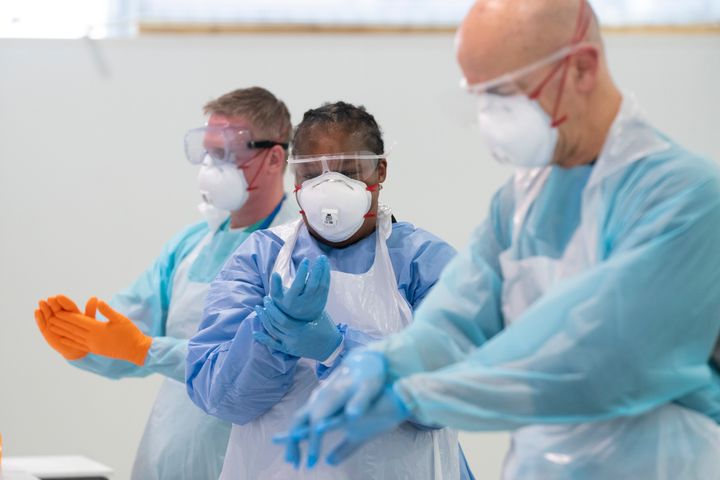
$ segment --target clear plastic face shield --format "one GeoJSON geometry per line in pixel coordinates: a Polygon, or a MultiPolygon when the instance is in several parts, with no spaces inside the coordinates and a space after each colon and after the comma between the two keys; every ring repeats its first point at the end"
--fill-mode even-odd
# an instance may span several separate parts
{"type": "Polygon", "coordinates": [[[270,148],[279,145],[284,149],[288,149],[288,144],[271,140],[254,140],[250,131],[226,125],[220,126],[207,126],[193,129],[188,131],[185,136],[184,142],[186,157],[191,164],[201,165],[208,155],[217,163],[234,163],[237,167],[242,167],[256,156],[260,150],[270,148]]]}
{"type": "Polygon", "coordinates": [[[335,172],[356,181],[367,182],[376,171],[379,161],[386,158],[386,154],[377,154],[370,152],[350,152],[344,153],[321,155],[293,155],[288,159],[288,163],[298,185],[329,172],[335,172]]]}

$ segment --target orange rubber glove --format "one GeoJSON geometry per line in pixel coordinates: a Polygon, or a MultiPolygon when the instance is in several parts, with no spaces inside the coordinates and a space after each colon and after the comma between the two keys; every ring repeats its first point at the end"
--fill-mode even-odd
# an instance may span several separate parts
{"type": "Polygon", "coordinates": [[[104,301],[100,300],[97,305],[98,309],[108,320],[107,322],[100,321],[90,316],[68,311],[60,311],[50,320],[50,331],[61,337],[60,342],[65,346],[78,349],[86,349],[91,353],[121,360],[125,360],[140,366],[144,364],[149,349],[152,343],[152,338],[144,334],[132,321],[109,306],[104,301]]]}
{"type": "MultiPolygon", "coordinates": [[[[38,302],[39,308],[35,310],[34,314],[37,325],[46,342],[67,360],[77,360],[87,356],[88,349],[70,347],[62,343],[62,337],[49,330],[49,323],[57,311],[68,310],[80,313],[80,311],[72,300],[67,297],[60,295],[61,296],[51,297],[46,301],[42,301],[38,302]]],[[[96,304],[96,299],[93,297],[86,305],[86,315],[94,317],[96,304]]]]}

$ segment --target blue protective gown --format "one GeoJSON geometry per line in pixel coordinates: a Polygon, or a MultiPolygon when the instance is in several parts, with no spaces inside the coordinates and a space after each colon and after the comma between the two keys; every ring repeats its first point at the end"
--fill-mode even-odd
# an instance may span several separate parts
{"type": "MultiPolygon", "coordinates": [[[[266,412],[281,398],[289,387],[298,358],[273,351],[253,339],[252,331],[263,332],[262,327],[253,310],[269,292],[269,278],[283,242],[270,231],[259,231],[250,236],[236,252],[212,284],[208,293],[202,322],[196,335],[191,338],[187,358],[187,389],[193,401],[208,413],[236,424],[245,424],[266,412]]],[[[430,234],[407,223],[393,223],[393,232],[387,242],[400,293],[414,309],[419,305],[455,252],[452,247],[430,234]]],[[[332,269],[350,273],[363,273],[369,269],[375,255],[375,233],[346,248],[336,249],[318,243],[304,227],[299,235],[292,257],[296,266],[304,257],[313,261],[320,255],[327,255],[332,269]]],[[[348,327],[345,332],[345,344],[348,348],[371,341],[361,332],[348,327]]]]}
{"type": "Polygon", "coordinates": [[[184,392],[185,363],[188,339],[199,325],[204,297],[210,283],[232,252],[254,231],[297,218],[297,208],[284,199],[270,216],[249,227],[242,229],[231,229],[229,218],[212,233],[206,222],[197,223],[183,230],[167,243],[154,263],[127,289],[114,296],[109,304],[130,319],[145,333],[153,338],[144,366],[137,366],[129,362],[91,354],[70,363],[76,367],[114,379],[146,376],[157,372],[166,377],[156,400],[137,453],[132,476],[136,480],[217,478],[221,469],[231,425],[204,414],[191,403],[184,392]]]}
{"type": "MultiPolygon", "coordinates": [[[[252,332],[264,330],[253,310],[269,292],[269,277],[284,242],[269,230],[255,233],[239,248],[211,286],[207,296],[204,317],[197,334],[190,340],[187,364],[187,389],[193,401],[209,414],[240,425],[250,422],[271,409],[285,394],[291,386],[298,358],[273,351],[253,339],[252,332]]],[[[404,222],[394,223],[387,244],[399,291],[414,310],[421,303],[436,281],[442,269],[456,253],[453,248],[433,235],[404,222]]],[[[375,233],[350,246],[340,249],[331,248],[314,240],[304,226],[300,231],[292,256],[295,266],[305,257],[313,261],[320,255],[328,256],[332,269],[354,274],[365,273],[373,263],[375,252],[375,233]]],[[[376,339],[344,324],[341,329],[344,336],[343,350],[331,368],[318,364],[317,376],[324,378],[352,348],[365,345],[376,339]]],[[[461,453],[462,479],[472,477],[461,453]]]]}
{"type": "MultiPolygon", "coordinates": [[[[420,421],[467,430],[512,430],[536,424],[573,424],[618,419],[641,414],[674,402],[720,422],[720,381],[709,359],[720,330],[720,173],[716,164],[687,151],[631,117],[618,131],[630,131],[616,143],[619,151],[636,140],[634,128],[668,146],[625,165],[613,158],[595,188],[598,199],[586,213],[586,239],[597,262],[553,284],[508,327],[504,317],[502,255],[518,261],[540,255],[550,263],[562,257],[569,241],[578,230],[589,177],[599,165],[567,169],[554,166],[518,229],[514,219],[519,206],[515,204],[517,183],[509,181],[493,198],[488,219],[475,231],[470,245],[452,260],[407,329],[370,347],[385,353],[397,388],[420,421]]],[[[684,437],[680,430],[658,439],[653,431],[636,430],[639,444],[691,450],[717,442],[717,432],[710,421],[710,435],[684,437]]],[[[554,478],[597,478],[585,472],[554,478]]],[[[597,440],[596,446],[612,440],[607,437],[597,440]]],[[[572,455],[557,461],[571,464],[572,455]]]]}

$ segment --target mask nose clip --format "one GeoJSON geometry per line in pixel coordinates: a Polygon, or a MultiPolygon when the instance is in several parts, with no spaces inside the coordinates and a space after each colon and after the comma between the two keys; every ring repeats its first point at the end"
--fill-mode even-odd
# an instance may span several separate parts
{"type": "MultiPolygon", "coordinates": [[[[313,185],[312,184],[312,188],[317,188],[326,183],[339,183],[351,190],[353,190],[353,187],[347,183],[344,179],[336,178],[326,178],[321,181],[313,185]]],[[[329,171],[323,172],[323,176],[327,173],[333,173],[328,170],[329,171]]]]}

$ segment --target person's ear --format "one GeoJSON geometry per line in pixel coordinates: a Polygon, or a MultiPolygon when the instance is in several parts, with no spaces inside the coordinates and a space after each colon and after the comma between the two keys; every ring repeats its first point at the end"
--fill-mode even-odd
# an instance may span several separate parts
{"type": "Polygon", "coordinates": [[[378,179],[377,183],[383,183],[385,180],[387,176],[387,160],[385,159],[380,159],[378,163],[377,170],[377,175],[378,179]]]}
{"type": "Polygon", "coordinates": [[[580,93],[585,94],[592,92],[597,82],[600,64],[600,53],[598,47],[591,45],[583,48],[572,57],[573,65],[573,78],[576,90],[580,93]]]}
{"type": "Polygon", "coordinates": [[[286,160],[285,150],[280,145],[276,145],[271,147],[268,153],[269,157],[267,161],[267,173],[275,173],[279,172],[284,171],[286,160]]]}

